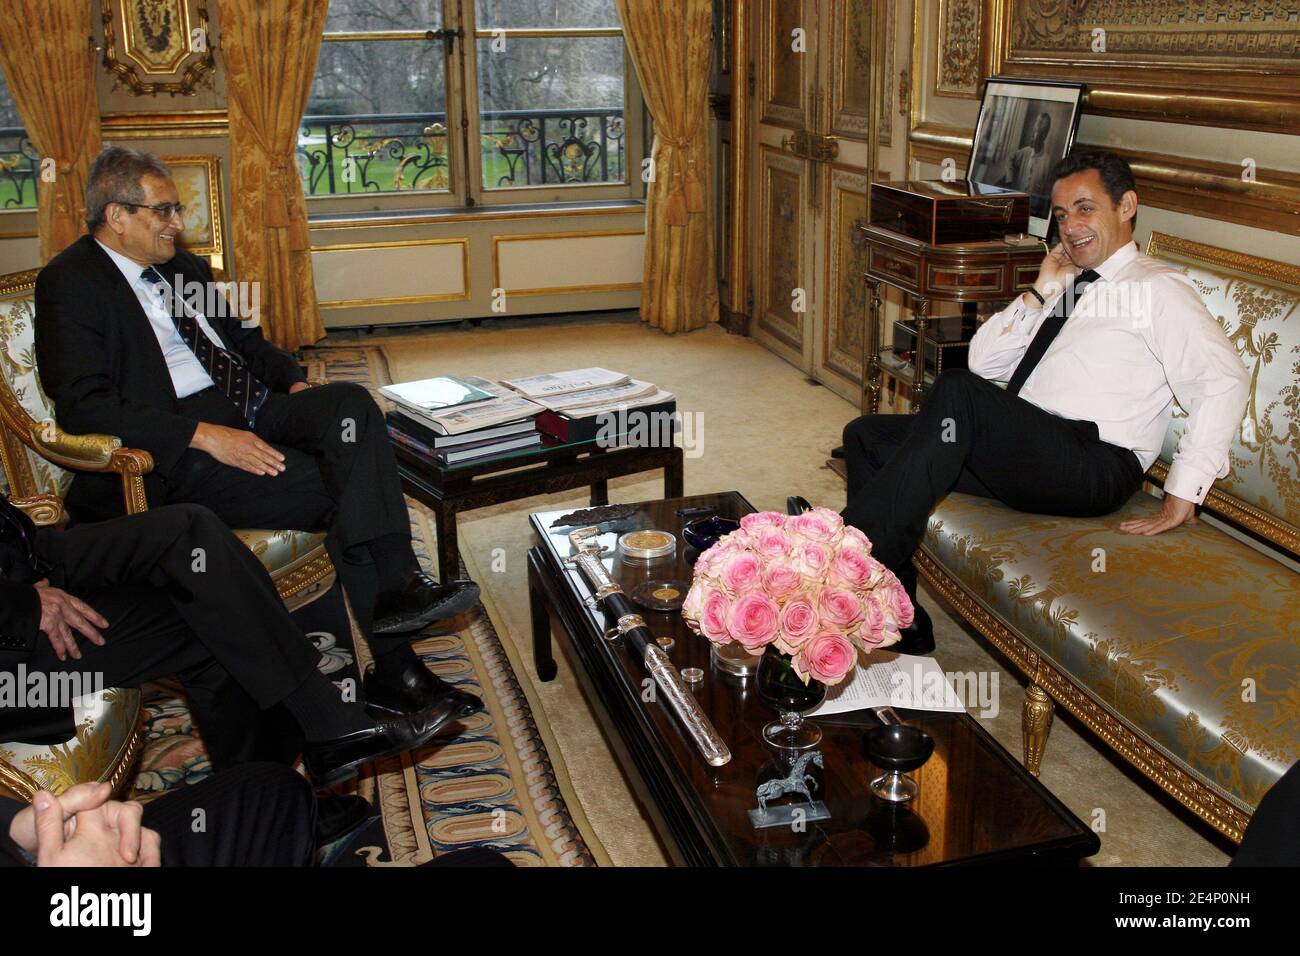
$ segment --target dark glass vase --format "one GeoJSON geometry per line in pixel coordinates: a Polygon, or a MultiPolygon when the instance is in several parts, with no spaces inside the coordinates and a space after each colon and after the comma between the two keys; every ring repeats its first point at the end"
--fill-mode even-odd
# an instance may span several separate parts
{"type": "Polygon", "coordinates": [[[762,736],[769,745],[787,754],[797,753],[815,747],[821,740],[822,732],[815,724],[804,719],[803,713],[820,705],[825,698],[827,689],[823,683],[811,679],[805,684],[796,672],[791,658],[783,654],[773,645],[768,645],[759,664],[756,682],[760,698],[777,710],[779,718],[764,727],[762,736]]]}

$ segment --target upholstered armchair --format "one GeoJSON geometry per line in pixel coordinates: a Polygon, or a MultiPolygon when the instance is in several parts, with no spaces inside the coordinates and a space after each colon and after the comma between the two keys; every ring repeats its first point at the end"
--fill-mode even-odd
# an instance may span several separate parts
{"type": "MultiPolygon", "coordinates": [[[[34,289],[37,272],[33,270],[0,277],[0,461],[8,491],[38,525],[57,525],[64,520],[62,500],[75,471],[115,473],[121,475],[125,511],[131,515],[148,509],[142,478],[153,469],[153,458],[143,450],[122,447],[121,439],[106,435],[70,435],[56,425],[52,406],[41,387],[34,357],[34,289]]],[[[76,738],[52,748],[0,743],[0,793],[7,789],[28,800],[40,786],[59,791],[76,782],[100,780],[122,781],[138,749],[140,693],[116,688],[103,691],[105,706],[92,708],[101,716],[83,721],[79,711],[76,738]]],[[[278,529],[239,529],[234,531],[267,568],[285,604],[298,608],[323,593],[333,568],[324,547],[324,535],[278,529]]]]}

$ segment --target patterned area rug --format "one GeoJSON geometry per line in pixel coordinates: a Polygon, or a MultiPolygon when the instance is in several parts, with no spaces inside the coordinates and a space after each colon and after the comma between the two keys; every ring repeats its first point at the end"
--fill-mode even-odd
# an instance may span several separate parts
{"type": "MultiPolygon", "coordinates": [[[[414,866],[461,847],[491,847],[525,866],[608,866],[608,858],[588,825],[540,709],[533,706],[508,642],[501,641],[495,621],[500,619],[485,592],[483,603],[454,623],[461,625],[451,633],[431,628],[413,649],[443,679],[485,699],[486,711],[462,722],[462,733],[410,754],[370,765],[348,786],[372,803],[374,817],[350,835],[322,849],[321,863],[334,866],[414,866]]],[[[161,682],[146,691],[147,740],[132,795],[146,801],[173,787],[198,781],[212,771],[178,688],[161,682]]],[[[294,615],[323,653],[322,670],[344,688],[370,662],[367,648],[342,626],[346,614],[337,588],[294,615]]],[[[306,359],[312,377],[361,383],[373,389],[389,381],[380,350],[363,347],[309,349],[306,359]]],[[[416,552],[427,569],[435,569],[433,515],[408,499],[416,552]]],[[[481,578],[476,568],[461,566],[470,577],[481,578]]]]}

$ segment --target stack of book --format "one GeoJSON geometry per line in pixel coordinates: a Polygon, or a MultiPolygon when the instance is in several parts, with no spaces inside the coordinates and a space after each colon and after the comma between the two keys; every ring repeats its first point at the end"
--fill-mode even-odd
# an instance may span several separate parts
{"type": "Polygon", "coordinates": [[[565,441],[584,441],[606,436],[630,439],[634,444],[649,444],[648,437],[663,428],[670,443],[675,425],[675,395],[653,384],[633,379],[627,375],[602,368],[594,367],[509,380],[502,383],[523,398],[542,407],[536,418],[537,430],[565,441]]]}
{"type": "Polygon", "coordinates": [[[445,466],[541,445],[542,438],[534,419],[545,408],[498,384],[478,377],[442,377],[382,387],[379,392],[397,406],[385,416],[390,439],[445,466]]]}

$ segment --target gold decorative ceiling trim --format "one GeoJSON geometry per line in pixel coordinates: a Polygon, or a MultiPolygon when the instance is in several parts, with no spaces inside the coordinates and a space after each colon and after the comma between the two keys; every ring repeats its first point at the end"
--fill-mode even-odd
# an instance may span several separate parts
{"type": "MultiPolygon", "coordinates": [[[[1256,167],[1253,181],[1244,180],[1242,165],[1135,150],[1105,147],[1128,160],[1136,178],[1140,203],[1194,216],[1235,223],[1300,237],[1300,174],[1256,167]]],[[[939,165],[946,157],[956,160],[958,169],[963,171],[971,149],[972,129],[938,124],[923,124],[912,130],[909,137],[914,160],[939,165]]],[[[1098,145],[1080,142],[1080,146],[1098,145]]]]}

